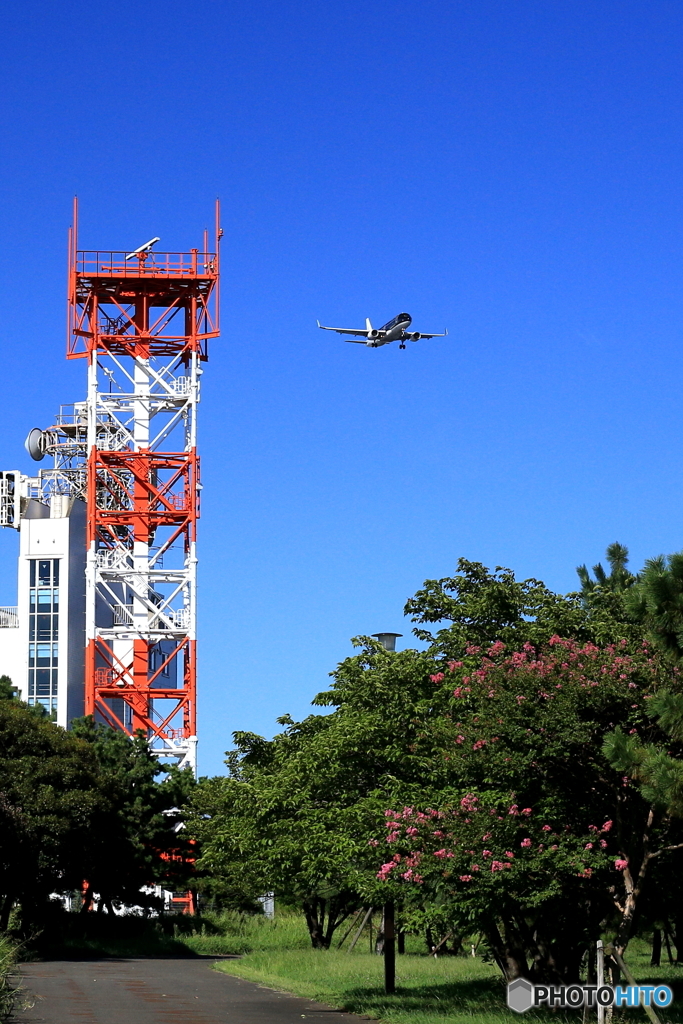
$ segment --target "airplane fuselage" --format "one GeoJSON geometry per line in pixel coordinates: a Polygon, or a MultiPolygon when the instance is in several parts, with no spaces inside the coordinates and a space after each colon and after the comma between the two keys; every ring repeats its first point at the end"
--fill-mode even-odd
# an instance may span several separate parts
{"type": "Polygon", "coordinates": [[[412,321],[411,315],[405,313],[400,313],[384,325],[376,332],[379,337],[375,338],[368,337],[367,345],[371,347],[378,347],[403,338],[403,334],[409,327],[412,321]]]}

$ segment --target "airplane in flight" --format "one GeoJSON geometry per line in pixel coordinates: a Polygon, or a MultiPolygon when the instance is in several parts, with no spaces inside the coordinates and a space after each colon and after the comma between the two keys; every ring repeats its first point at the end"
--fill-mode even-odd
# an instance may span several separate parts
{"type": "Polygon", "coordinates": [[[408,330],[412,322],[412,318],[409,314],[402,312],[378,329],[372,327],[370,319],[366,317],[366,329],[344,329],[324,326],[317,321],[318,328],[334,331],[340,334],[354,335],[354,338],[344,338],[345,342],[364,344],[369,347],[379,347],[397,340],[401,341],[398,348],[405,349],[407,340],[415,342],[422,338],[429,339],[436,337],[442,337],[448,334],[447,330],[442,334],[429,334],[418,332],[412,332],[408,330]]]}

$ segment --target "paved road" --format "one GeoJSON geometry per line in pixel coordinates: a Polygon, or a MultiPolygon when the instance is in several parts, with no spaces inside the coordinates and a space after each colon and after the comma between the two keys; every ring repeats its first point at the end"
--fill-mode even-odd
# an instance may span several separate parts
{"type": "Polygon", "coordinates": [[[361,1018],[301,998],[272,991],[212,969],[213,960],[203,959],[130,959],[90,961],[61,961],[26,964],[21,967],[23,990],[34,1006],[17,1012],[14,1021],[18,1024],[300,1024],[323,1021],[327,1024],[362,1024],[361,1018]]]}

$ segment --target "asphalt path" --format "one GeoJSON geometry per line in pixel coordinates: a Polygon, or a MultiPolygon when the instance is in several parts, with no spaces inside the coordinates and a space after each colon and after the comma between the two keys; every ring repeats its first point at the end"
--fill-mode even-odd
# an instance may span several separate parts
{"type": "Polygon", "coordinates": [[[13,1018],[15,1024],[293,1024],[324,1021],[328,1024],[363,1024],[360,1017],[332,1009],[313,1001],[277,992],[212,969],[213,958],[181,959],[162,959],[133,958],[81,961],[55,961],[25,964],[21,968],[21,995],[26,1007],[18,1009],[13,1018]]]}

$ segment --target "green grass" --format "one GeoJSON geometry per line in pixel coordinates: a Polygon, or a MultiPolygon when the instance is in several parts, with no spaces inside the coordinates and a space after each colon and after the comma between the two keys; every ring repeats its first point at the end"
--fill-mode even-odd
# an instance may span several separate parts
{"type": "MultiPolygon", "coordinates": [[[[235,912],[225,912],[218,914],[206,914],[182,935],[182,940],[189,950],[202,955],[239,955],[258,951],[279,950],[304,951],[310,948],[310,940],[303,915],[283,913],[271,920],[259,915],[252,915],[235,912]]],[[[194,919],[186,918],[180,923],[186,925],[194,919]]],[[[176,929],[176,936],[180,938],[180,934],[176,929]]]]}
{"type": "Polygon", "coordinates": [[[282,948],[303,950],[311,946],[303,916],[282,914],[273,922],[262,916],[228,912],[219,914],[209,913],[196,917],[181,915],[149,919],[135,916],[113,917],[108,915],[67,913],[55,905],[40,931],[28,945],[24,955],[49,959],[101,957],[152,956],[239,955],[253,951],[282,948]]]}
{"type": "MultiPolygon", "coordinates": [[[[563,1021],[579,1022],[582,1015],[531,1011],[522,1017],[508,1010],[505,1003],[505,991],[498,970],[477,957],[447,957],[436,959],[415,953],[397,957],[397,992],[395,996],[385,996],[383,988],[383,959],[365,950],[361,952],[297,950],[271,948],[253,952],[240,959],[216,964],[217,969],[266,986],[323,1002],[338,1008],[380,1020],[388,1024],[512,1024],[523,1019],[528,1024],[559,1024],[563,1021]]],[[[662,1021],[671,1024],[683,1023],[683,967],[650,968],[650,948],[645,942],[634,942],[629,949],[627,961],[638,980],[671,984],[675,991],[675,1003],[665,1011],[659,1011],[662,1021]]],[[[643,1011],[631,1009],[613,1017],[614,1024],[621,1020],[639,1024],[647,1019],[643,1011]]]]}
{"type": "MultiPolygon", "coordinates": [[[[389,997],[383,991],[383,958],[367,952],[349,954],[344,951],[311,951],[266,951],[251,953],[242,960],[219,963],[216,968],[263,985],[318,1000],[338,1008],[397,1024],[492,1024],[520,1019],[506,1010],[504,992],[496,969],[475,958],[434,958],[413,954],[397,957],[397,995],[389,997]]],[[[534,1019],[527,1014],[525,1020],[534,1019]]]]}
{"type": "Polygon", "coordinates": [[[17,947],[8,937],[0,934],[0,1019],[5,1019],[10,1015],[14,1002],[14,991],[11,981],[11,977],[17,961],[17,947]]]}

